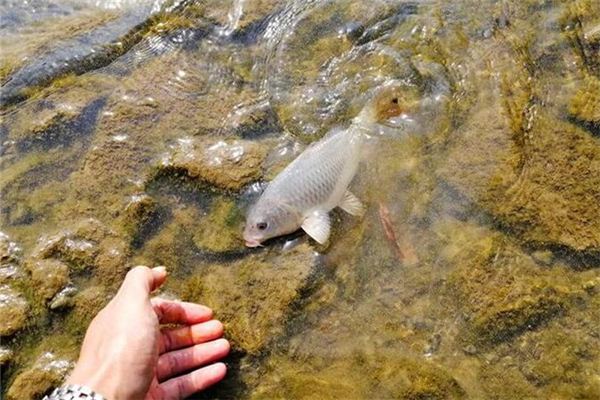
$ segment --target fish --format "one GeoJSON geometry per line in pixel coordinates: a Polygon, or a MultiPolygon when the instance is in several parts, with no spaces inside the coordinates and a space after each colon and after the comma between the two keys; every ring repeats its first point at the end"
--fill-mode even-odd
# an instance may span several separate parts
{"type": "Polygon", "coordinates": [[[329,212],[337,207],[354,216],[363,217],[366,207],[348,188],[356,173],[359,166],[364,141],[374,124],[399,115],[403,112],[397,86],[386,86],[373,95],[347,128],[335,127],[321,139],[308,147],[280,173],[270,183],[254,205],[249,210],[243,235],[247,247],[259,247],[266,240],[294,232],[300,228],[320,244],[325,244],[330,236],[331,226],[329,212]]]}

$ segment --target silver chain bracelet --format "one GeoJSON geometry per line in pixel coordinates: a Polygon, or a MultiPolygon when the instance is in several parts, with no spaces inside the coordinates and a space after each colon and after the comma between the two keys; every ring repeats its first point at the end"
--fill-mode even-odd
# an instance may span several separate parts
{"type": "Polygon", "coordinates": [[[55,389],[49,396],[44,397],[44,400],[87,400],[105,400],[104,397],[87,387],[79,385],[65,385],[55,389]]]}

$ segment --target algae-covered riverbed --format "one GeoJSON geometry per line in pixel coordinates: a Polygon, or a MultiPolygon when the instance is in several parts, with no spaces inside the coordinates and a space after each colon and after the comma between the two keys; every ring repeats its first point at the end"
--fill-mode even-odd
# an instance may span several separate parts
{"type": "Polygon", "coordinates": [[[245,399],[599,399],[600,391],[600,3],[593,0],[320,1],[312,0],[122,0],[0,1],[0,328],[1,398],[39,399],[70,372],[88,322],[114,293],[129,268],[136,265],[167,265],[170,275],[162,296],[203,303],[214,309],[233,347],[227,379],[198,398],[245,399]],[[264,248],[246,249],[242,237],[245,212],[263,186],[308,145],[337,125],[347,125],[363,106],[367,91],[392,80],[404,86],[402,121],[373,131],[352,188],[368,209],[362,220],[334,211],[332,238],[324,247],[299,234],[271,241],[264,248]]]}

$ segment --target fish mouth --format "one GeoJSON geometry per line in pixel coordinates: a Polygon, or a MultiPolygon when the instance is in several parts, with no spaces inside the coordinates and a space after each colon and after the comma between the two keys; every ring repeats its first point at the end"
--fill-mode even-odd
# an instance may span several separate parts
{"type": "Polygon", "coordinates": [[[253,239],[248,239],[246,240],[245,241],[245,245],[248,247],[252,248],[259,247],[263,247],[263,246],[260,242],[260,241],[253,239]]]}

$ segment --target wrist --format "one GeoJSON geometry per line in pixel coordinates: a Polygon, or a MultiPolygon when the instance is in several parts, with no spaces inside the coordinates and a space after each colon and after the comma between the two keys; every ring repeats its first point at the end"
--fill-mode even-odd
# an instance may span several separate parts
{"type": "Polygon", "coordinates": [[[116,379],[111,379],[110,374],[106,374],[102,367],[96,369],[92,371],[90,370],[84,370],[78,366],[76,366],[71,375],[67,379],[65,383],[67,385],[74,385],[86,387],[98,394],[104,399],[109,400],[117,399],[117,387],[115,387],[116,379]]]}
{"type": "Polygon", "coordinates": [[[43,400],[106,400],[105,398],[94,391],[88,387],[79,385],[66,384],[62,386],[55,389],[49,396],[45,396],[43,400]]]}

